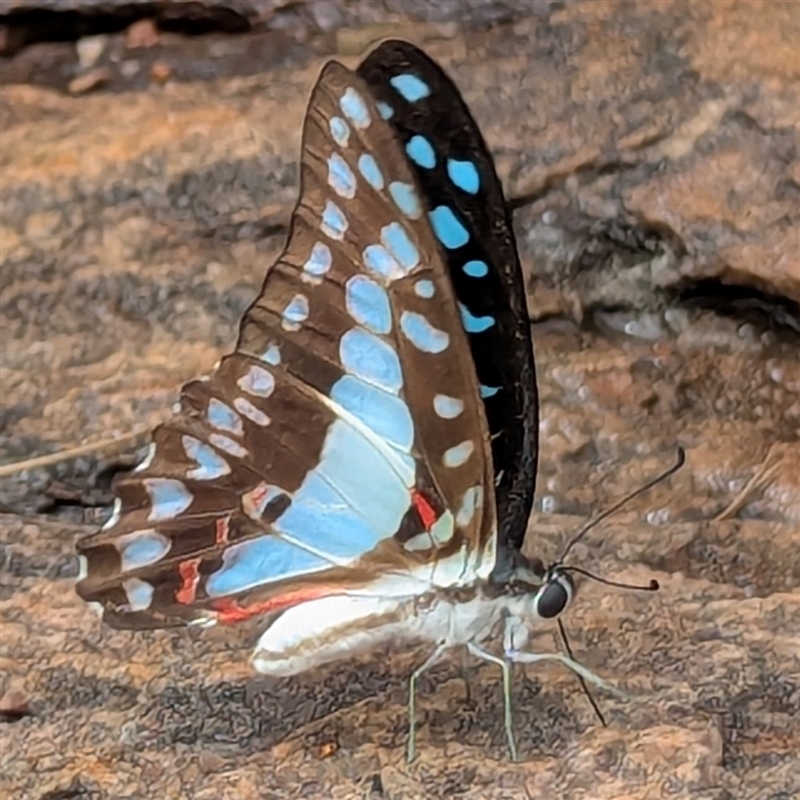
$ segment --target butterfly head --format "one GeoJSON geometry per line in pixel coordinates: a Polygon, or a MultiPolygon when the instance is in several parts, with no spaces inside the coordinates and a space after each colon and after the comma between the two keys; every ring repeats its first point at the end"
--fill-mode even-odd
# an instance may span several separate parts
{"type": "Polygon", "coordinates": [[[507,592],[516,597],[527,597],[536,616],[546,619],[552,619],[558,617],[569,607],[576,593],[575,583],[568,571],[568,568],[559,563],[546,567],[539,558],[528,559],[516,552],[516,557],[506,580],[507,592]]]}
{"type": "Polygon", "coordinates": [[[560,615],[571,603],[576,591],[574,581],[568,572],[560,565],[555,565],[547,570],[545,580],[534,597],[534,604],[537,615],[542,618],[551,619],[560,615]]]}

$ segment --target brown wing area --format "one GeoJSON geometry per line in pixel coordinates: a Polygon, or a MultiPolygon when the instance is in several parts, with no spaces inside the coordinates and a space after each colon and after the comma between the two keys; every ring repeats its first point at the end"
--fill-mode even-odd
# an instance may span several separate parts
{"type": "Polygon", "coordinates": [[[243,318],[236,352],[224,359],[211,377],[183,387],[179,414],[154,432],[151,459],[115,484],[118,506],[104,529],[78,543],[87,573],[77,586],[82,598],[102,604],[107,621],[117,626],[150,627],[217,619],[232,621],[279,609],[308,598],[362,587],[386,571],[444,584],[470,580],[493,567],[494,504],[488,435],[470,352],[425,203],[391,128],[382,120],[362,80],[339,64],[327,64],[311,96],[303,137],[300,196],[286,250],[267,275],[261,294],[243,318]]]}

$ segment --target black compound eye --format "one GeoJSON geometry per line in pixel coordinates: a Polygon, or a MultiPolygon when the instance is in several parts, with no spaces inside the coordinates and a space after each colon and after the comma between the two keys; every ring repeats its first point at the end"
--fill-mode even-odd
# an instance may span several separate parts
{"type": "Polygon", "coordinates": [[[549,619],[556,617],[562,613],[569,604],[572,596],[570,577],[565,574],[558,574],[551,577],[539,593],[536,603],[537,614],[542,618],[549,619]]]}

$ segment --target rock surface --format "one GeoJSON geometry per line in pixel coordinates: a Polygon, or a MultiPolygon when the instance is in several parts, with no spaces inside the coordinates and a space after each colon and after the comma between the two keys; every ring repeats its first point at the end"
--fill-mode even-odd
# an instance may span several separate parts
{"type": "Polygon", "coordinates": [[[550,558],[583,520],[668,464],[678,441],[687,448],[687,465],[675,477],[594,530],[573,560],[612,580],[662,582],[655,597],[585,582],[566,620],[579,660],[636,696],[631,702],[599,698],[610,724],[602,729],[570,676],[547,666],[516,675],[515,705],[522,764],[505,759],[498,675],[483,665],[470,672],[468,701],[456,664],[444,664],[421,683],[420,760],[404,763],[406,679],[421,653],[337,665],[287,682],[255,679],[246,661],[254,630],[130,633],[104,630],[74,595],[74,540],[106,516],[111,474],[134,464],[151,428],[167,415],[182,382],[207,371],[233,343],[237,322],[279,250],[296,193],[296,158],[305,99],[324,57],[355,65],[364,47],[387,32],[381,25],[350,30],[343,15],[327,31],[294,36],[275,30],[184,39],[158,30],[145,41],[119,33],[77,51],[73,43],[37,43],[3,63],[0,272],[2,520],[0,563],[0,773],[8,798],[476,797],[775,799],[800,795],[800,443],[800,55],[800,12],[792,3],[539,3],[488,31],[444,21],[396,23],[390,33],[419,42],[453,74],[484,131],[513,204],[533,316],[543,414],[537,509],[525,547],[550,558]],[[107,69],[109,79],[84,96],[68,96],[67,85],[89,69],[107,69]]]}

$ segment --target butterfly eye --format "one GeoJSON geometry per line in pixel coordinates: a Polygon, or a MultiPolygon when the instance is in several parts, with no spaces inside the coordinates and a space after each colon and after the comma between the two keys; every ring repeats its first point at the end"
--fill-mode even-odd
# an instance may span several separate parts
{"type": "Polygon", "coordinates": [[[536,598],[536,613],[542,618],[548,619],[555,618],[563,612],[571,601],[574,591],[574,585],[572,579],[567,573],[557,571],[552,573],[545,584],[540,590],[536,598]]]}

